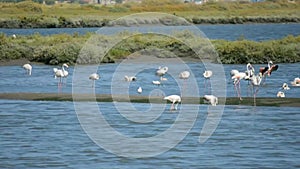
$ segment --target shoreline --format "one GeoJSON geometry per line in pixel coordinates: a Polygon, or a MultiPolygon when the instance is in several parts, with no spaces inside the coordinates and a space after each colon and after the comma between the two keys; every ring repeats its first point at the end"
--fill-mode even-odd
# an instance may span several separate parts
{"type": "MultiPolygon", "coordinates": [[[[128,96],[122,95],[118,95],[113,97],[109,94],[83,94],[61,93],[0,93],[0,100],[15,100],[38,101],[68,101],[75,102],[73,101],[87,102],[91,101],[96,102],[94,101],[101,102],[121,102],[142,103],[167,103],[163,100],[163,96],[159,97],[155,97],[132,95],[128,96]]],[[[256,98],[256,106],[265,106],[286,107],[300,107],[300,98],[277,98],[265,97],[256,98]]],[[[235,97],[224,97],[219,99],[219,105],[236,105],[253,106],[253,97],[246,97],[241,101],[235,97]]],[[[203,98],[203,97],[196,98],[194,97],[182,97],[182,104],[205,104],[203,98]]]]}

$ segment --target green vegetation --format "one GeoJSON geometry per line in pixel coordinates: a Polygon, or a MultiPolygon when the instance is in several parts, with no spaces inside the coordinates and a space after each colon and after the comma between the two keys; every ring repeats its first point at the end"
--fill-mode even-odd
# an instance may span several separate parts
{"type": "MultiPolygon", "coordinates": [[[[38,34],[27,36],[20,36],[15,38],[0,34],[0,61],[5,61],[24,58],[30,61],[54,65],[64,63],[72,64],[77,63],[83,64],[105,62],[103,63],[116,62],[125,58],[134,53],[137,58],[140,54],[147,55],[147,52],[161,58],[172,57],[172,53],[181,58],[199,58],[191,48],[201,48],[203,55],[207,54],[205,50],[210,49],[210,43],[202,42],[201,38],[197,39],[198,43],[191,42],[194,46],[182,44],[179,38],[189,39],[192,35],[189,31],[175,32],[173,37],[177,37],[179,40],[160,35],[152,34],[128,36],[128,32],[124,32],[117,35],[111,36],[92,34],[79,35],[75,32],[73,35],[63,34],[48,36],[42,36],[38,34]],[[123,40],[112,48],[108,49],[100,48],[101,42],[113,40],[117,38],[123,40]],[[99,52],[107,52],[103,59],[99,58],[99,52]],[[76,60],[84,46],[84,55],[81,54],[81,60],[76,60]],[[91,39],[95,40],[95,43],[85,43],[91,39]]],[[[220,57],[221,62],[227,64],[244,64],[249,62],[254,63],[266,63],[269,59],[277,63],[291,63],[300,62],[300,36],[288,36],[282,39],[258,42],[241,39],[237,41],[213,40],[211,41],[220,57]]],[[[206,57],[201,55],[200,57],[206,57]]]]}
{"type": "Polygon", "coordinates": [[[112,5],[88,4],[81,4],[77,3],[67,4],[61,4],[45,5],[28,1],[24,1],[16,3],[0,3],[0,27],[5,28],[34,28],[41,27],[45,28],[60,27],[99,27],[105,25],[110,20],[116,19],[130,14],[144,12],[163,12],[182,17],[193,23],[197,24],[210,23],[208,24],[229,23],[235,24],[240,23],[269,23],[292,22],[300,22],[300,1],[294,1],[278,0],[254,3],[246,2],[209,2],[202,5],[198,5],[171,0],[146,0],[141,3],[129,3],[112,5]]]}

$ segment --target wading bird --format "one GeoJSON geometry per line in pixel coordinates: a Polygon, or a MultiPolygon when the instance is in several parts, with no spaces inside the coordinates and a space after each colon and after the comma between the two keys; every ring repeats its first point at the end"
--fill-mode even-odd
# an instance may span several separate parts
{"type": "Polygon", "coordinates": [[[64,63],[61,68],[62,69],[54,68],[53,69],[55,80],[57,77],[61,79],[59,80],[58,84],[58,88],[59,87],[62,85],[62,81],[63,79],[61,78],[66,78],[68,75],[68,71],[67,71],[64,69],[70,67],[65,63],[64,63]]]}
{"type": "Polygon", "coordinates": [[[291,82],[292,86],[300,86],[300,78],[298,77],[294,79],[295,80],[291,82]]]}
{"type": "Polygon", "coordinates": [[[251,78],[252,90],[253,92],[254,106],[256,106],[256,96],[259,90],[259,88],[261,84],[262,80],[262,76],[260,72],[258,75],[253,75],[251,78]]]}
{"type": "Polygon", "coordinates": [[[125,81],[131,82],[132,81],[136,81],[138,79],[134,76],[132,76],[128,77],[130,76],[126,76],[124,77],[125,81]]]}
{"type": "Polygon", "coordinates": [[[203,74],[204,79],[205,77],[204,87],[206,90],[207,82],[208,81],[210,82],[208,83],[210,88],[211,85],[210,80],[210,78],[213,74],[213,72],[209,70],[206,70],[203,74]]]}
{"type": "Polygon", "coordinates": [[[277,97],[285,97],[285,93],[281,91],[280,90],[277,94],[277,97]]]}
{"type": "Polygon", "coordinates": [[[26,71],[27,74],[30,75],[31,75],[32,71],[32,66],[29,64],[24,64],[23,67],[26,71]]]}
{"type": "Polygon", "coordinates": [[[216,96],[212,95],[204,95],[204,101],[211,104],[212,106],[216,106],[218,103],[218,98],[216,96]]]}
{"type": "Polygon", "coordinates": [[[242,100],[241,96],[240,81],[246,77],[247,76],[246,73],[237,71],[238,70],[232,70],[230,74],[233,76],[231,77],[233,81],[235,89],[236,92],[239,99],[242,100]]]}
{"type": "Polygon", "coordinates": [[[259,70],[263,77],[264,77],[263,80],[264,81],[265,81],[267,76],[270,76],[272,72],[277,70],[279,66],[272,63],[274,62],[270,61],[269,60],[268,65],[267,67],[261,67],[259,70]]]}
{"type": "Polygon", "coordinates": [[[156,75],[161,76],[162,76],[166,74],[168,70],[168,67],[164,66],[166,67],[159,67],[157,71],[156,70],[156,75]]]}
{"type": "Polygon", "coordinates": [[[92,86],[93,88],[95,85],[95,81],[100,79],[100,78],[99,74],[95,73],[92,73],[89,77],[89,79],[93,81],[92,86]]]}
{"type": "Polygon", "coordinates": [[[140,95],[142,92],[142,88],[140,86],[137,90],[137,91],[140,95]]]}
{"type": "Polygon", "coordinates": [[[283,83],[282,88],[284,90],[289,90],[290,89],[287,83],[283,83]]]}
{"type": "Polygon", "coordinates": [[[181,97],[178,95],[171,95],[163,98],[165,99],[163,100],[167,100],[171,102],[172,102],[172,104],[170,108],[170,110],[177,110],[178,105],[181,101],[181,97]],[[175,102],[176,104],[174,107],[175,102]]]}

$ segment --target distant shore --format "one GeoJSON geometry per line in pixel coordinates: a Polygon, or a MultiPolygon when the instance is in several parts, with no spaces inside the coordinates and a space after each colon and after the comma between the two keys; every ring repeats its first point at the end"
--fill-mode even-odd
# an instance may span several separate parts
{"type": "MultiPolygon", "coordinates": [[[[37,18],[32,16],[31,19],[27,17],[26,19],[22,18],[6,19],[0,19],[0,28],[18,29],[39,28],[78,28],[101,27],[109,25],[110,20],[98,18],[90,19],[84,19],[66,18],[62,19],[54,17],[50,19],[46,17],[45,18],[41,17],[37,18]]],[[[184,18],[191,24],[241,24],[272,23],[300,23],[300,17],[296,16],[288,17],[290,16],[271,17],[273,16],[262,16],[250,17],[238,16],[236,17],[200,17],[184,18]]],[[[166,21],[162,21],[162,24],[167,25],[178,25],[178,23],[170,23],[166,21]]],[[[129,26],[125,23],[118,26],[129,26]]],[[[142,24],[146,21],[139,21],[142,23],[135,23],[138,24],[142,24]]]]}
{"type": "MultiPolygon", "coordinates": [[[[179,18],[183,18],[190,23],[197,24],[233,24],[256,23],[300,23],[300,18],[299,14],[300,8],[300,2],[292,0],[290,1],[280,0],[257,2],[236,1],[230,2],[229,1],[223,2],[211,1],[198,5],[191,3],[184,3],[179,1],[163,0],[153,0],[149,1],[143,1],[140,3],[121,3],[113,5],[93,4],[63,3],[59,3],[50,5],[37,3],[32,1],[24,1],[16,3],[0,2],[0,28],[67,28],[90,27],[101,27],[108,24],[111,21],[117,20],[125,16],[131,16],[132,14],[151,13],[146,19],[140,19],[137,23],[148,23],[149,18],[160,20],[163,24],[170,25],[178,25],[178,22],[168,18],[158,18],[159,13],[168,14],[179,18]],[[157,15],[153,16],[154,12],[157,15]]],[[[125,27],[128,23],[124,22],[125,27]]]]}
{"type": "MultiPolygon", "coordinates": [[[[129,96],[129,101],[127,97],[122,95],[114,96],[113,99],[111,95],[105,94],[96,94],[94,98],[90,95],[86,94],[77,94],[72,95],[71,93],[0,93],[0,99],[13,100],[20,100],[43,101],[88,101],[107,102],[111,102],[116,101],[121,102],[144,103],[167,103],[161,97],[157,97],[141,96],[133,95],[129,96]]],[[[256,106],[276,106],[300,107],[300,98],[281,98],[261,97],[256,99],[256,106]]],[[[246,97],[241,101],[235,97],[228,97],[226,98],[219,98],[219,105],[238,105],[253,106],[253,97],[246,97]]],[[[202,97],[197,98],[187,97],[182,99],[182,104],[205,104],[202,97]]]]}

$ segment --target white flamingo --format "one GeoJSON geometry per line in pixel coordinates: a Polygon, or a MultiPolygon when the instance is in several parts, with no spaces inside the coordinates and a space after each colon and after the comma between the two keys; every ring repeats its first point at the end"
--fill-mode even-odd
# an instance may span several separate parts
{"type": "Polygon", "coordinates": [[[161,82],[159,81],[153,81],[151,82],[155,85],[161,85],[161,82]]]}
{"type": "Polygon", "coordinates": [[[137,90],[137,91],[140,95],[142,92],[142,88],[140,86],[137,90]]]}
{"type": "Polygon", "coordinates": [[[100,78],[99,74],[95,73],[92,73],[89,77],[89,79],[93,81],[92,86],[93,88],[95,85],[95,81],[100,79],[100,78]]]}
{"type": "Polygon", "coordinates": [[[256,107],[256,96],[259,90],[260,84],[261,86],[262,78],[262,74],[260,73],[257,75],[253,75],[250,80],[251,80],[253,94],[254,104],[256,107]],[[255,91],[254,89],[255,87],[255,91]]]}
{"type": "Polygon", "coordinates": [[[131,82],[132,81],[136,81],[138,79],[134,76],[132,76],[128,77],[130,76],[126,76],[124,77],[125,81],[131,82]]]}
{"type": "Polygon", "coordinates": [[[216,96],[212,95],[204,95],[204,101],[210,103],[212,106],[216,106],[218,103],[218,98],[216,96]]]}
{"type": "Polygon", "coordinates": [[[180,73],[179,76],[180,79],[184,79],[185,80],[189,78],[190,76],[190,72],[188,71],[184,71],[180,73]]]}
{"type": "Polygon", "coordinates": [[[205,78],[204,87],[206,90],[207,82],[209,79],[209,86],[211,86],[210,82],[210,78],[213,74],[214,73],[210,70],[205,70],[204,74],[203,72],[203,77],[205,78]]]}
{"type": "Polygon", "coordinates": [[[168,79],[161,76],[160,79],[160,81],[167,81],[168,79]]]}
{"type": "Polygon", "coordinates": [[[68,71],[67,71],[64,69],[70,67],[65,63],[63,64],[61,69],[53,68],[55,80],[57,77],[60,78],[58,85],[58,86],[62,85],[62,78],[66,78],[68,75],[68,71]]]}
{"type": "Polygon", "coordinates": [[[172,95],[164,97],[164,100],[168,100],[168,101],[172,102],[172,104],[170,108],[170,110],[177,110],[178,105],[181,101],[181,97],[178,95],[172,95]],[[174,108],[174,106],[175,102],[176,104],[174,108]]]}
{"type": "Polygon", "coordinates": [[[287,83],[283,83],[282,88],[284,90],[289,90],[290,89],[287,83]]]}
{"type": "Polygon", "coordinates": [[[277,98],[278,97],[284,98],[285,97],[285,93],[281,91],[280,90],[277,94],[277,98]]]}
{"type": "Polygon", "coordinates": [[[162,76],[166,74],[168,70],[168,67],[164,66],[166,67],[159,67],[157,71],[156,70],[156,74],[159,76],[162,76]]]}
{"type": "Polygon", "coordinates": [[[295,80],[291,82],[292,86],[300,86],[300,78],[298,77],[294,79],[295,80]]]}
{"type": "Polygon", "coordinates": [[[31,75],[32,71],[32,66],[29,64],[24,64],[23,67],[26,71],[27,74],[30,75],[31,75]]]}
{"type": "Polygon", "coordinates": [[[179,74],[179,78],[184,80],[183,89],[183,93],[185,91],[187,84],[186,85],[187,81],[187,80],[190,76],[190,72],[188,71],[184,71],[179,74]]]}
{"type": "Polygon", "coordinates": [[[242,100],[241,96],[240,85],[240,81],[246,77],[247,76],[246,73],[237,71],[238,70],[232,70],[231,73],[232,77],[231,77],[233,80],[234,86],[237,93],[238,98],[241,100],[242,100]]]}

